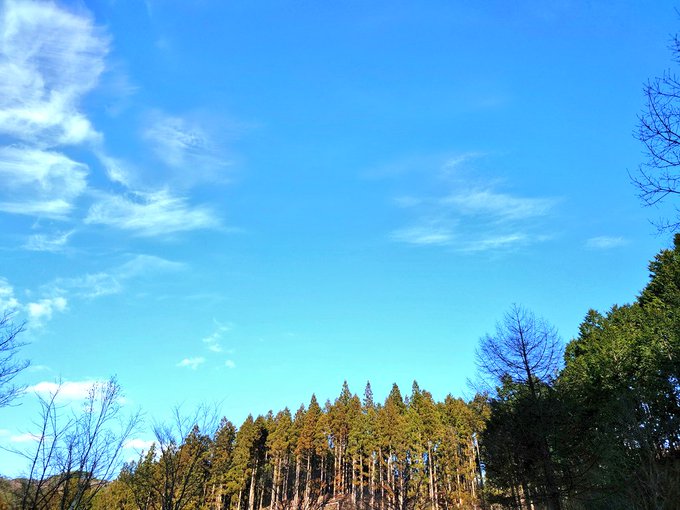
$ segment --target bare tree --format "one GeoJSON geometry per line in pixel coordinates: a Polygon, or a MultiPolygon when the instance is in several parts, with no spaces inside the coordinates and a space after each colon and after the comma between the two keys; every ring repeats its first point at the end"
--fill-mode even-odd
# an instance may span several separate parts
{"type": "Polygon", "coordinates": [[[543,474],[544,500],[550,510],[561,510],[561,498],[555,472],[555,467],[548,441],[548,423],[544,403],[546,397],[543,390],[549,388],[559,368],[562,350],[560,341],[555,328],[522,307],[515,305],[505,315],[503,321],[497,324],[495,334],[483,336],[476,353],[478,367],[482,374],[490,379],[489,383],[498,387],[515,386],[529,390],[526,401],[524,421],[531,422],[531,427],[521,431],[522,436],[528,436],[536,446],[535,460],[543,474]]]}
{"type": "Polygon", "coordinates": [[[490,378],[488,382],[499,386],[504,378],[510,377],[514,383],[526,384],[534,397],[538,396],[539,388],[538,383],[547,383],[555,376],[559,368],[562,355],[561,343],[555,328],[542,319],[538,318],[531,312],[515,304],[505,315],[503,321],[496,324],[495,335],[486,335],[481,341],[476,353],[477,366],[485,377],[490,378]]]}
{"type": "Polygon", "coordinates": [[[24,330],[24,323],[16,324],[13,321],[13,312],[9,311],[4,311],[0,317],[0,408],[9,404],[22,392],[23,388],[12,383],[17,374],[27,367],[30,363],[26,360],[18,360],[17,355],[19,350],[24,344],[18,341],[17,337],[24,330]]]}
{"type": "Polygon", "coordinates": [[[152,451],[138,462],[126,466],[122,479],[135,496],[139,509],[146,508],[149,502],[157,502],[161,510],[179,510],[196,507],[206,496],[206,490],[210,472],[210,445],[218,423],[216,409],[209,406],[201,406],[190,416],[185,416],[177,406],[173,411],[173,419],[165,423],[156,423],[153,428],[156,441],[152,451]]]}
{"type": "MultiPolygon", "coordinates": [[[[644,87],[646,106],[640,117],[636,137],[645,145],[647,160],[638,167],[637,173],[631,176],[631,180],[638,190],[638,197],[648,206],[657,205],[670,195],[680,194],[680,81],[671,71],[667,71],[661,76],[649,81],[644,87]]],[[[672,219],[663,219],[656,223],[659,229],[675,231],[680,227],[680,208],[675,206],[676,217],[672,219]]],[[[676,35],[671,46],[675,61],[680,63],[680,41],[676,35]]]]}
{"type": "Polygon", "coordinates": [[[122,446],[139,424],[139,413],[124,419],[120,406],[122,395],[121,386],[113,378],[106,382],[93,384],[78,412],[67,404],[59,402],[61,385],[47,397],[39,397],[42,410],[38,433],[34,434],[37,443],[34,450],[22,453],[29,461],[29,470],[22,496],[21,509],[69,508],[87,508],[98,491],[116,474],[122,463],[122,446]]]}

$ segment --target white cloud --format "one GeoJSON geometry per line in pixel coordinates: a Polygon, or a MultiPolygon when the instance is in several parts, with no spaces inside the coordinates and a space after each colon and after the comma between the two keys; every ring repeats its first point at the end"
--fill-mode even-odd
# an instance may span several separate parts
{"type": "Polygon", "coordinates": [[[53,235],[41,234],[35,234],[30,236],[24,245],[23,248],[30,251],[51,252],[59,252],[64,250],[68,242],[68,240],[74,232],[73,230],[63,233],[58,233],[53,235]]]}
{"type": "Polygon", "coordinates": [[[137,235],[150,237],[200,229],[217,228],[220,223],[212,210],[204,206],[191,207],[185,197],[173,196],[167,189],[154,192],[131,192],[127,197],[110,195],[105,196],[91,207],[85,220],[88,224],[102,224],[136,233],[137,235]]]}
{"type": "Polygon", "coordinates": [[[209,335],[203,338],[202,342],[206,344],[207,347],[210,351],[218,353],[223,350],[220,342],[224,334],[232,329],[231,324],[221,324],[214,320],[216,326],[215,330],[209,335]]]}
{"type": "Polygon", "coordinates": [[[225,366],[230,369],[232,369],[236,367],[236,365],[234,361],[232,360],[226,360],[225,362],[225,366]]]}
{"type": "Polygon", "coordinates": [[[591,238],[586,241],[586,247],[590,249],[594,249],[603,250],[614,248],[622,246],[628,243],[626,239],[622,237],[599,236],[591,238]]]}
{"type": "Polygon", "coordinates": [[[195,371],[199,366],[205,362],[205,357],[193,357],[191,358],[185,358],[179,362],[176,366],[181,367],[187,367],[195,371]]]}
{"type": "Polygon", "coordinates": [[[4,277],[0,277],[0,313],[16,310],[20,307],[20,303],[16,298],[14,294],[14,289],[4,277]]]}
{"type": "Polygon", "coordinates": [[[106,385],[107,381],[93,380],[85,380],[81,381],[70,381],[60,383],[51,381],[42,381],[25,389],[26,392],[33,392],[43,396],[48,396],[53,395],[58,392],[58,400],[63,401],[82,400],[88,397],[93,387],[106,385]]]}
{"type": "Polygon", "coordinates": [[[34,320],[38,322],[51,319],[54,312],[63,312],[66,308],[68,303],[64,297],[59,296],[52,298],[45,298],[35,302],[31,302],[26,305],[26,308],[30,319],[34,320]]]}
{"type": "Polygon", "coordinates": [[[36,149],[15,147],[0,147],[0,179],[4,183],[0,192],[0,211],[18,214],[39,215],[55,218],[63,218],[69,214],[73,206],[73,201],[84,192],[87,186],[86,179],[88,172],[88,166],[72,160],[60,153],[36,149]]]}
{"type": "Polygon", "coordinates": [[[134,438],[128,440],[123,443],[123,448],[148,451],[156,442],[152,440],[146,440],[139,438],[134,438]]]}
{"type": "Polygon", "coordinates": [[[108,42],[95,27],[91,18],[71,13],[50,2],[7,0],[0,14],[0,110],[0,131],[21,140],[46,146],[80,143],[98,137],[90,122],[79,110],[79,102],[83,96],[94,88],[104,68],[104,58],[108,50],[108,42]]]}

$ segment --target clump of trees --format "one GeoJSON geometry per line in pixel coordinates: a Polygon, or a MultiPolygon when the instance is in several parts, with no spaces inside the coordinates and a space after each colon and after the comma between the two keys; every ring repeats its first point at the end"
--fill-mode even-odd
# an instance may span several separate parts
{"type": "Polygon", "coordinates": [[[149,510],[208,508],[216,510],[310,509],[328,505],[386,510],[472,508],[479,505],[483,496],[483,483],[477,438],[484,426],[488,411],[485,400],[481,398],[468,402],[449,396],[442,402],[436,402],[431,394],[414,383],[411,393],[404,398],[396,383],[382,405],[374,402],[370,383],[366,387],[363,398],[353,394],[345,382],[339,396],[321,406],[313,394],[308,406],[302,406],[293,414],[287,409],[257,417],[249,416],[238,429],[228,419],[222,419],[217,429],[209,433],[194,424],[184,436],[157,434],[156,445],[123,468],[118,478],[97,496],[94,507],[149,510]]]}
{"type": "Polygon", "coordinates": [[[495,334],[482,340],[479,352],[480,369],[497,385],[489,401],[491,413],[480,440],[488,484],[488,500],[507,508],[634,509],[677,509],[680,501],[680,237],[678,233],[673,249],[663,250],[650,264],[650,282],[632,304],[614,307],[605,314],[590,310],[580,326],[578,337],[566,344],[563,366],[558,363],[554,354],[560,350],[550,329],[522,309],[513,308],[495,334]]]}

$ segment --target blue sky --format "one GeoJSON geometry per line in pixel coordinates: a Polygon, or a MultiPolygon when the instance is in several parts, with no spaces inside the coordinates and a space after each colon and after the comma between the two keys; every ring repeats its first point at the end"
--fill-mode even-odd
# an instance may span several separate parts
{"type": "MultiPolygon", "coordinates": [[[[30,388],[18,407],[0,409],[0,444],[24,446],[36,415],[36,396],[62,379],[73,402],[87,385],[115,374],[126,392],[126,407],[145,410],[148,422],[166,417],[174,404],[190,409],[202,402],[219,402],[222,412],[239,425],[247,414],[298,406],[315,392],[321,401],[337,397],[344,379],[358,393],[369,379],[379,400],[396,381],[406,393],[414,379],[440,399],[448,393],[469,396],[477,340],[516,302],[555,324],[565,342],[575,335],[585,312],[631,301],[647,280],[647,261],[670,242],[648,223],[668,211],[642,208],[627,175],[643,160],[642,147],[632,136],[643,103],[642,84],[673,65],[667,46],[679,23],[673,2],[506,1],[468,2],[115,1],[55,3],[5,0],[0,13],[0,302],[27,322],[22,353],[33,364],[19,379],[30,388]]],[[[3,452],[0,472],[21,472],[21,461],[3,452]]],[[[150,432],[141,429],[136,439],[150,440],[150,432]]]]}

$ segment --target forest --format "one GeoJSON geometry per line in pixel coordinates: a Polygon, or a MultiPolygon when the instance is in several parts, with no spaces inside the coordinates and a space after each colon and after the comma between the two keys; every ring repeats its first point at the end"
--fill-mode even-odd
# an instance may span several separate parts
{"type": "MultiPolygon", "coordinates": [[[[60,428],[56,400],[43,400],[43,429],[26,478],[1,481],[0,508],[63,509],[67,508],[160,510],[203,509],[223,510],[304,509],[439,510],[480,508],[555,509],[674,509],[680,504],[680,274],[680,237],[677,233],[673,248],[661,251],[649,265],[650,281],[632,304],[614,306],[604,314],[591,309],[579,327],[579,334],[562,349],[552,326],[517,305],[498,323],[496,331],[481,339],[477,351],[479,374],[489,387],[467,401],[450,395],[440,402],[415,382],[405,395],[395,383],[384,402],[375,402],[370,382],[360,397],[344,384],[337,399],[320,404],[313,394],[308,405],[247,418],[239,427],[205,407],[189,416],[176,409],[174,423],[154,426],[155,443],[136,460],[120,466],[121,448],[134,426],[134,418],[121,426],[118,398],[121,390],[115,379],[94,389],[81,415],[60,428]]],[[[16,339],[17,328],[6,329],[4,343],[16,339]]]]}

